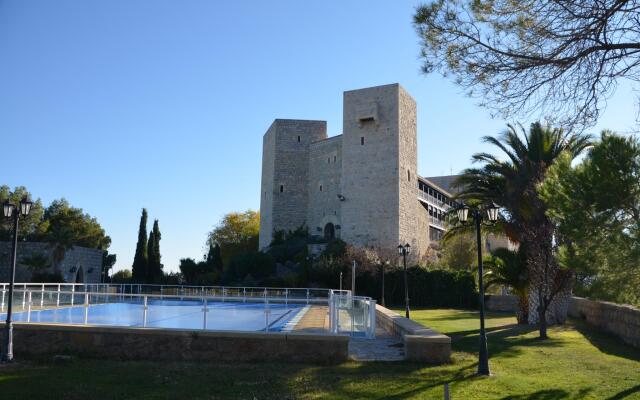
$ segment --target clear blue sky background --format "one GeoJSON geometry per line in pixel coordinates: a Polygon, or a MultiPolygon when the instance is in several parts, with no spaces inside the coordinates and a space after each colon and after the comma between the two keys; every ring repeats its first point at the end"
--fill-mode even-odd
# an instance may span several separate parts
{"type": "MultiPolygon", "coordinates": [[[[175,1],[0,0],[0,143],[2,166],[0,184],[23,185],[46,203],[61,196],[96,217],[114,241],[110,250],[118,255],[117,269],[130,267],[135,247],[140,210],[146,206],[151,220],[159,218],[162,235],[161,249],[166,270],[176,270],[180,257],[201,257],[207,232],[229,211],[259,208],[262,135],[274,118],[325,119],[331,135],[341,133],[342,91],[399,81],[418,102],[419,172],[424,176],[455,173],[468,166],[471,154],[485,148],[479,142],[480,136],[500,132],[505,121],[491,119],[488,111],[478,107],[445,78],[420,74],[418,39],[411,24],[416,1],[175,1]]],[[[630,85],[620,85],[598,127],[627,132],[635,128],[635,102],[630,85]]]]}

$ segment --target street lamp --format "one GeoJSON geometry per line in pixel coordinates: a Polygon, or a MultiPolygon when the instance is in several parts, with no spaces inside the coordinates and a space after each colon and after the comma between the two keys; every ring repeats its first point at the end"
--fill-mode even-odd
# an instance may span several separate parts
{"type": "MultiPolygon", "coordinates": [[[[463,205],[457,209],[458,220],[462,223],[466,223],[470,211],[475,222],[478,260],[479,297],[480,307],[480,344],[478,368],[478,375],[490,375],[488,360],[487,338],[486,337],[484,309],[484,295],[483,272],[483,263],[481,233],[481,223],[484,217],[482,208],[471,208],[467,205],[463,205]]],[[[486,213],[486,218],[491,222],[497,221],[498,217],[499,206],[493,202],[484,210],[486,213]]]]}
{"type": "Polygon", "coordinates": [[[405,314],[407,319],[410,318],[409,299],[407,272],[406,256],[410,253],[410,247],[411,247],[408,243],[404,245],[399,245],[398,248],[399,254],[403,255],[404,274],[404,278],[405,300],[405,314]]]}
{"type": "Polygon", "coordinates": [[[388,260],[381,263],[381,305],[386,308],[385,299],[385,266],[389,265],[390,263],[388,260]]]}
{"type": "Polygon", "coordinates": [[[12,252],[10,282],[9,289],[7,316],[5,327],[4,344],[4,352],[1,356],[1,362],[11,362],[13,359],[13,344],[12,307],[15,275],[17,252],[17,247],[19,224],[19,216],[27,216],[30,212],[33,203],[25,195],[19,203],[19,209],[8,201],[3,204],[3,213],[5,218],[9,218],[13,217],[13,237],[12,252]]]}

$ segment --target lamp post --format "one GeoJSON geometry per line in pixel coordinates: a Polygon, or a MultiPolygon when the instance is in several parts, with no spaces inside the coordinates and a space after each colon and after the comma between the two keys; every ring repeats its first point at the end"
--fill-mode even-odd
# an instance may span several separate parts
{"type": "Polygon", "coordinates": [[[498,218],[499,206],[492,202],[484,211],[478,208],[471,208],[465,205],[457,209],[458,220],[462,223],[467,222],[469,210],[475,222],[478,260],[479,299],[480,309],[480,343],[478,368],[477,375],[490,375],[490,371],[488,361],[488,352],[485,326],[484,305],[483,261],[482,251],[481,228],[481,224],[484,217],[483,211],[486,212],[487,219],[491,222],[495,222],[498,218]]]}
{"type": "Polygon", "coordinates": [[[404,278],[405,300],[405,315],[408,320],[410,317],[409,298],[408,285],[406,256],[410,253],[410,246],[408,243],[404,245],[399,245],[398,248],[399,253],[403,256],[404,274],[404,278]]]}
{"type": "Polygon", "coordinates": [[[352,284],[351,295],[354,296],[355,296],[355,282],[356,266],[356,262],[357,261],[353,260],[352,265],[352,271],[351,275],[352,279],[352,284]]]}
{"type": "Polygon", "coordinates": [[[31,207],[33,203],[25,195],[19,203],[19,209],[8,201],[3,204],[3,211],[4,217],[9,218],[13,217],[13,231],[12,252],[10,280],[8,300],[7,317],[5,326],[4,345],[3,351],[1,358],[1,362],[11,362],[13,359],[13,342],[12,309],[15,275],[17,252],[17,247],[19,223],[20,216],[27,216],[30,212],[31,207]]]}
{"type": "Polygon", "coordinates": [[[388,260],[381,263],[381,305],[386,308],[385,299],[385,266],[390,264],[388,260]]]}

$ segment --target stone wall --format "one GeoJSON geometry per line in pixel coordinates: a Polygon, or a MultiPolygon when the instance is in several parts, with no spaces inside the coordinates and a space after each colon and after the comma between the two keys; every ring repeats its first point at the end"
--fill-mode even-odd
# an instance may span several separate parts
{"type": "Polygon", "coordinates": [[[261,187],[261,192],[264,202],[261,201],[261,217],[260,248],[266,248],[271,241],[273,230],[294,230],[302,225],[306,225],[308,202],[308,182],[309,148],[310,144],[326,138],[326,121],[319,121],[276,119],[263,138],[263,171],[261,187]]]}
{"type": "MultiPolygon", "coordinates": [[[[234,362],[276,361],[283,362],[299,362],[327,364],[345,362],[348,357],[348,337],[343,335],[290,333],[218,332],[169,329],[124,328],[108,327],[61,325],[51,324],[30,324],[14,323],[14,354],[17,359],[25,357],[38,357],[63,354],[102,359],[123,360],[234,362]]],[[[1,338],[5,330],[0,331],[1,338]]]]}
{"type": "Polygon", "coordinates": [[[574,318],[583,320],[588,324],[618,337],[624,342],[635,347],[640,348],[640,309],[627,305],[621,305],[609,302],[595,301],[577,297],[573,297],[570,302],[569,307],[569,316],[574,318]]]}
{"type": "Polygon", "coordinates": [[[378,326],[395,335],[402,337],[405,347],[404,351],[406,360],[422,362],[433,364],[441,364],[450,362],[451,348],[451,338],[438,332],[428,328],[412,320],[402,317],[396,313],[380,305],[376,305],[376,318],[378,326]]]}
{"type": "MultiPolygon", "coordinates": [[[[572,318],[584,320],[589,325],[618,337],[626,343],[640,348],[640,309],[627,305],[623,305],[607,302],[590,300],[578,297],[571,297],[568,303],[568,315],[572,318]]],[[[485,297],[485,304],[488,311],[496,311],[515,312],[517,309],[517,297],[509,295],[491,295],[485,297]]]]}
{"type": "MultiPolygon", "coordinates": [[[[65,281],[69,282],[90,283],[98,283],[101,281],[102,259],[103,250],[75,246],[65,252],[65,257],[59,267],[65,281]]],[[[16,282],[27,282],[31,281],[31,272],[27,266],[21,263],[23,259],[37,254],[42,255],[48,258],[50,267],[47,272],[53,272],[53,249],[48,243],[32,242],[18,242],[16,270],[16,282]]],[[[0,282],[8,282],[10,278],[11,262],[10,263],[12,243],[8,242],[0,242],[0,282]]]]}
{"type": "Polygon", "coordinates": [[[398,95],[399,85],[393,84],[344,92],[343,107],[343,144],[342,185],[345,200],[342,205],[342,237],[346,242],[360,246],[396,247],[399,239],[399,124],[398,95]]]}
{"type": "Polygon", "coordinates": [[[518,305],[518,300],[517,296],[513,295],[485,295],[485,305],[486,309],[490,311],[503,312],[516,312],[518,305]]]}
{"type": "Polygon", "coordinates": [[[309,163],[309,198],[307,216],[309,235],[324,236],[324,228],[329,223],[334,224],[335,236],[339,238],[341,229],[341,202],[337,196],[342,193],[341,184],[342,162],[342,135],[336,136],[311,144],[310,148],[309,163]]]}

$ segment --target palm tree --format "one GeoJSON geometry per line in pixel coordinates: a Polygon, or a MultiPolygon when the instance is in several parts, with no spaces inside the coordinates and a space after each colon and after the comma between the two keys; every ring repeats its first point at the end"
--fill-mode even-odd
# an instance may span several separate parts
{"type": "Polygon", "coordinates": [[[485,136],[483,141],[497,147],[505,159],[488,153],[476,153],[471,159],[476,163],[482,163],[480,167],[466,169],[456,182],[461,191],[456,198],[470,204],[486,204],[493,201],[502,207],[502,218],[498,227],[508,238],[522,246],[529,273],[530,287],[534,294],[529,298],[531,306],[535,308],[542,338],[547,337],[546,329],[547,323],[546,314],[549,307],[559,293],[566,293],[566,288],[570,286],[570,274],[561,271],[553,255],[553,236],[556,228],[546,214],[547,207],[538,194],[538,186],[543,180],[547,170],[561,154],[566,153],[573,159],[590,145],[590,136],[566,133],[561,129],[543,126],[540,122],[532,123],[528,132],[520,125],[518,130],[514,125],[508,125],[508,129],[497,137],[485,136]]]}
{"type": "Polygon", "coordinates": [[[528,323],[529,304],[528,303],[528,290],[529,284],[527,266],[525,258],[525,254],[522,248],[515,251],[504,248],[499,248],[494,250],[491,256],[484,260],[484,264],[487,269],[486,285],[487,289],[493,286],[508,286],[518,298],[518,309],[515,314],[519,325],[528,323]]]}

